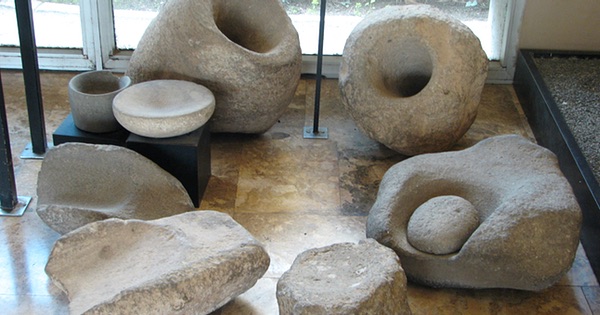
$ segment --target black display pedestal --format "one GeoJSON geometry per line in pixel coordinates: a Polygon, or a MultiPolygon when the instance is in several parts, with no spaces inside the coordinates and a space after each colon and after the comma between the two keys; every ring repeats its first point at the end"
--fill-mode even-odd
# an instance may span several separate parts
{"type": "Polygon", "coordinates": [[[114,132],[104,133],[92,133],[83,131],[77,128],[74,124],[72,114],[69,114],[53,134],[53,144],[56,146],[63,143],[70,142],[79,142],[93,144],[100,144],[113,145],[125,147],[126,141],[130,134],[127,130],[123,129],[114,132]]]}
{"type": "Polygon", "coordinates": [[[211,173],[210,138],[210,132],[206,126],[184,135],[168,138],[148,138],[133,134],[124,129],[109,133],[89,133],[76,128],[70,113],[53,134],[53,141],[55,146],[67,142],[80,142],[92,144],[103,144],[114,145],[128,148],[146,157],[168,172],[180,181],[188,193],[195,207],[199,206],[208,183],[211,173]]]}
{"type": "Polygon", "coordinates": [[[182,183],[190,196],[195,207],[199,206],[208,183],[211,173],[210,138],[208,127],[204,126],[194,131],[185,135],[169,138],[150,138],[144,137],[131,133],[126,142],[126,147],[135,151],[148,158],[170,173],[182,183]]]}

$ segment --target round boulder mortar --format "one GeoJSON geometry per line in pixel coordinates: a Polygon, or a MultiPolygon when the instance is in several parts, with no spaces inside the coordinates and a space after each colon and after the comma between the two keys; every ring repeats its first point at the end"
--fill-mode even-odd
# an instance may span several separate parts
{"type": "Polygon", "coordinates": [[[343,103],[361,131],[371,138],[404,155],[415,155],[446,150],[456,143],[468,130],[476,117],[481,94],[487,74],[488,60],[479,40],[467,26],[442,11],[427,5],[410,5],[406,6],[391,6],[375,11],[368,15],[354,28],[346,42],[339,77],[339,82],[343,103]]]}
{"type": "Polygon", "coordinates": [[[131,58],[126,74],[131,77],[134,83],[160,79],[188,80],[203,85],[213,92],[216,100],[215,112],[210,122],[210,131],[217,133],[263,133],[273,126],[291,103],[300,79],[302,58],[298,34],[280,0],[249,0],[241,1],[219,0],[172,0],[167,2],[146,30],[131,58]]]}

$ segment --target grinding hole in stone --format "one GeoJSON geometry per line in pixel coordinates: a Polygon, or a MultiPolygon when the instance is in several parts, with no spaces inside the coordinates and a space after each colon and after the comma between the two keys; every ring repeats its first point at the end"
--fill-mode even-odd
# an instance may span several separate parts
{"type": "Polygon", "coordinates": [[[261,19],[257,19],[254,17],[264,15],[260,12],[270,12],[265,3],[260,1],[252,1],[253,5],[234,5],[225,1],[215,3],[214,13],[214,17],[216,25],[221,32],[231,41],[249,50],[259,53],[265,53],[276,47],[282,37],[284,29],[276,27],[278,19],[274,18],[277,21],[270,21],[266,22],[261,19]]]}
{"type": "Polygon", "coordinates": [[[392,41],[385,46],[385,50],[381,52],[383,57],[377,59],[382,60],[380,66],[383,85],[386,90],[396,96],[403,97],[411,97],[421,92],[427,85],[432,77],[433,69],[433,63],[429,51],[425,45],[417,40],[409,40],[398,45],[392,41]]]}

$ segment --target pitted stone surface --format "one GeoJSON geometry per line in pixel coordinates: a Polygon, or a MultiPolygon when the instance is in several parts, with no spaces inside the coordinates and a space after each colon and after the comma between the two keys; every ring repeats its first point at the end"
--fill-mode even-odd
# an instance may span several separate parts
{"type": "Polygon", "coordinates": [[[479,225],[479,214],[473,205],[463,198],[456,196],[438,196],[427,201],[417,208],[410,218],[407,229],[407,235],[409,243],[414,247],[422,251],[434,254],[449,254],[459,250],[472,233],[479,225]]]}
{"type": "Polygon", "coordinates": [[[117,146],[76,143],[66,143],[55,147],[48,151],[44,160],[38,177],[37,194],[38,198],[37,213],[46,224],[59,233],[63,234],[89,223],[110,218],[151,220],[182,213],[195,209],[189,196],[180,182],[173,176],[145,157],[131,150],[117,146]]]}
{"type": "Polygon", "coordinates": [[[340,72],[339,84],[344,105],[363,133],[405,156],[445,150],[451,147],[465,134],[475,119],[483,86],[487,75],[488,59],[478,39],[467,26],[439,10],[426,5],[409,5],[405,6],[390,6],[367,15],[353,30],[346,42],[340,72]]]}
{"type": "Polygon", "coordinates": [[[219,0],[172,0],[167,2],[145,32],[132,56],[127,73],[135,83],[159,79],[172,79],[192,81],[207,87],[216,97],[216,107],[210,126],[212,132],[263,133],[275,124],[292,100],[301,75],[301,53],[298,35],[279,0],[249,0],[241,1],[219,0]]]}
{"type": "Polygon", "coordinates": [[[377,199],[370,212],[367,223],[367,236],[397,251],[408,279],[428,285],[443,287],[487,288],[510,288],[526,290],[541,290],[554,284],[569,270],[574,259],[579,239],[581,220],[581,211],[570,186],[560,169],[555,154],[515,134],[489,138],[463,151],[419,155],[398,163],[387,171],[380,185],[377,199]],[[468,200],[479,212],[480,224],[466,241],[458,252],[446,255],[430,254],[412,246],[407,237],[407,226],[415,210],[430,199],[442,195],[456,195],[468,200]]]}
{"type": "Polygon", "coordinates": [[[208,314],[252,287],[266,271],[269,265],[269,257],[263,248],[245,229],[226,214],[213,211],[194,211],[170,217],[151,221],[110,219],[89,224],[60,238],[55,245],[46,266],[46,272],[55,284],[68,294],[71,314],[208,314]]]}
{"type": "Polygon", "coordinates": [[[366,239],[357,244],[351,243],[342,243],[306,251],[298,256],[289,270],[282,275],[277,285],[277,298],[281,315],[294,314],[411,314],[407,301],[406,290],[406,279],[398,258],[394,252],[371,239],[366,239]]]}

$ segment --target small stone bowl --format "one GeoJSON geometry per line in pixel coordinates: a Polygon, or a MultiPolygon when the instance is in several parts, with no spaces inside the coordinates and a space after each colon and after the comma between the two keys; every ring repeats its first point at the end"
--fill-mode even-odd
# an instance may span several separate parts
{"type": "Polygon", "coordinates": [[[128,76],[118,77],[114,75],[109,71],[103,70],[85,72],[77,75],[70,80],[68,88],[70,105],[75,126],[81,130],[93,133],[105,133],[115,131],[122,128],[115,118],[112,109],[112,103],[115,96],[122,91],[131,85],[131,80],[128,76]]]}
{"type": "Polygon", "coordinates": [[[113,101],[113,112],[118,122],[127,130],[138,135],[153,138],[164,138],[182,135],[198,129],[210,119],[215,109],[215,98],[212,92],[204,86],[189,81],[175,80],[156,80],[135,84],[117,95],[113,101]]]}

